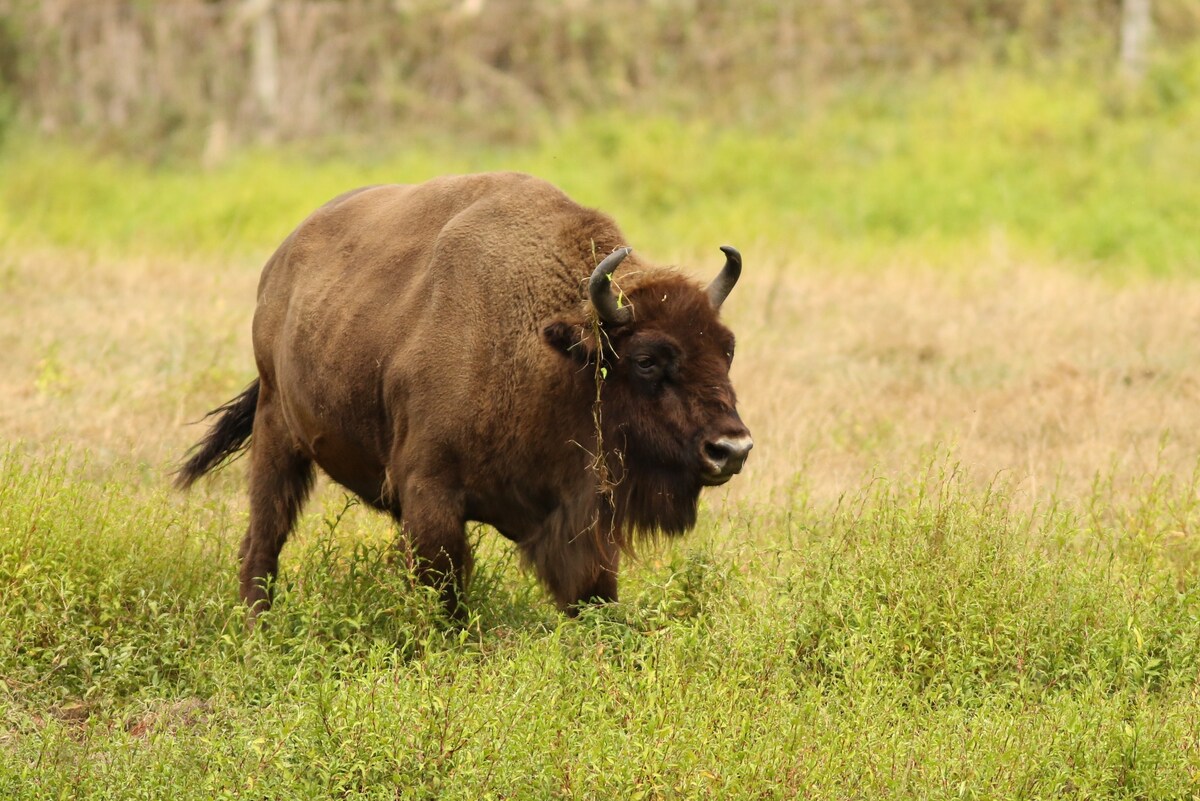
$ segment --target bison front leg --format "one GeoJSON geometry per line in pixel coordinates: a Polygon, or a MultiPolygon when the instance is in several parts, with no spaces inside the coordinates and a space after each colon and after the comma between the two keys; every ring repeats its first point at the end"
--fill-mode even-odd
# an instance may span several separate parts
{"type": "Polygon", "coordinates": [[[265,386],[256,411],[253,427],[249,476],[250,492],[250,516],[249,527],[241,545],[240,594],[253,616],[270,607],[270,583],[276,574],[279,555],[292,529],[312,486],[314,474],[311,460],[297,451],[265,386]]]}
{"type": "Polygon", "coordinates": [[[439,589],[443,605],[450,616],[459,620],[464,619],[466,613],[463,598],[473,565],[473,558],[466,534],[462,504],[454,501],[450,494],[436,491],[427,486],[417,486],[406,492],[398,519],[401,531],[397,546],[414,574],[422,583],[439,589]]]}
{"type": "Polygon", "coordinates": [[[568,539],[553,535],[545,536],[523,544],[526,560],[533,565],[536,572],[552,594],[560,610],[573,617],[584,604],[615,602],[618,598],[619,547],[611,535],[590,530],[568,539]]]}

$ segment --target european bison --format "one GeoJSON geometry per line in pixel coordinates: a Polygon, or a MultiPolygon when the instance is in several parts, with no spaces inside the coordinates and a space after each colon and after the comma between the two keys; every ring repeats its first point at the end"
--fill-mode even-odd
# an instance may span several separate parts
{"type": "Polygon", "coordinates": [[[753,442],[738,415],[729,375],[735,337],[718,319],[718,310],[739,277],[742,258],[728,246],[723,270],[707,288],[631,253],[618,226],[605,214],[579,206],[554,186],[524,174],[496,173],[440,178],[421,184],[366,187],[341,195],[314,212],[282,244],[263,267],[252,334],[258,377],[242,394],[210,413],[216,420],[176,475],[183,489],[250,444],[250,524],[241,547],[240,594],[254,612],[267,607],[280,552],[309,493],[317,464],[333,479],[399,522],[424,581],[441,582],[443,601],[454,615],[472,564],[465,521],[482,521],[516,543],[563,610],[571,614],[583,602],[616,600],[619,551],[637,534],[679,534],[694,525],[700,488],[724,483],[740,471],[753,442]]]}

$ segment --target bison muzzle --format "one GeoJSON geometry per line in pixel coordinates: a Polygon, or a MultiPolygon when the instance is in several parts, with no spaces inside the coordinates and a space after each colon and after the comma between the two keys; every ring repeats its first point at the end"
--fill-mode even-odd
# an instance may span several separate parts
{"type": "Polygon", "coordinates": [[[461,615],[460,596],[473,564],[464,524],[483,521],[514,542],[563,610],[573,614],[580,603],[616,600],[619,554],[639,536],[680,534],[694,525],[700,488],[723,484],[742,469],[753,442],[738,413],[729,375],[735,339],[717,315],[741,272],[741,256],[724,246],[725,266],[707,287],[631,253],[619,228],[607,215],[578,205],[550,184],[525,174],[499,173],[439,178],[419,185],[373,186],[339,196],[312,214],[279,247],[263,268],[252,327],[258,377],[243,393],[211,413],[214,423],[176,475],[183,488],[249,446],[250,523],[241,547],[240,594],[254,613],[267,607],[280,552],[312,487],[315,465],[367,503],[394,516],[421,579],[439,586],[449,613],[461,615]]]}

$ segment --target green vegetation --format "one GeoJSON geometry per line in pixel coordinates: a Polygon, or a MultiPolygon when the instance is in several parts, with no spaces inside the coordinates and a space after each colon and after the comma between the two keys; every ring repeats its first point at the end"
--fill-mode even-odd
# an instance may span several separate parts
{"type": "Polygon", "coordinates": [[[649,556],[629,574],[624,603],[570,620],[558,616],[495,535],[481,535],[483,556],[471,598],[477,614],[462,631],[444,625],[432,596],[415,588],[387,557],[388,527],[379,516],[352,509],[332,490],[289,548],[280,601],[257,634],[247,635],[233,592],[233,543],[240,516],[211,499],[187,505],[121,481],[93,485],[56,463],[31,464],[11,451],[0,465],[0,654],[5,732],[0,737],[0,795],[25,798],[422,798],[921,797],[946,798],[1050,797],[1190,798],[1200,780],[1196,678],[1200,665],[1200,589],[1161,557],[1164,533],[1197,522],[1196,484],[1152,483],[1128,514],[1080,515],[1059,510],[1020,511],[999,488],[980,495],[939,462],[912,484],[878,482],[834,508],[812,509],[797,499],[789,508],[712,517],[687,541],[649,556]]]}
{"type": "Polygon", "coordinates": [[[545,131],[533,145],[503,147],[398,138],[362,153],[346,142],[336,151],[243,151],[210,171],[180,160],[155,167],[62,144],[17,138],[0,157],[0,239],[16,245],[51,245],[112,253],[265,254],[311,209],[347,188],[368,183],[416,181],[442,173],[495,169],[521,169],[547,178],[581,200],[614,213],[636,245],[670,257],[724,242],[852,262],[885,262],[903,253],[949,263],[996,243],[1111,274],[1133,268],[1160,274],[1195,274],[1200,264],[1200,137],[1200,56],[1199,52],[1159,66],[1137,94],[1077,77],[966,70],[924,80],[846,90],[808,113],[757,131],[711,123],[617,114],[590,117],[545,131]]]}
{"type": "MultiPolygon", "coordinates": [[[[80,67],[105,58],[51,46],[61,32],[31,3],[0,32],[0,629],[0,798],[633,798],[1200,798],[1200,476],[1196,284],[1200,256],[1200,49],[1187,40],[1200,20],[1191,0],[1157,2],[1161,49],[1137,90],[1111,76],[1116,5],[1011,0],[949,4],[936,14],[917,1],[779,5],[699,3],[686,19],[671,5],[629,3],[628,18],[601,4],[490,4],[479,18],[432,11],[387,28],[372,21],[410,4],[320,4],[320,14],[348,14],[348,30],[380,30],[306,72],[314,127],[283,147],[243,147],[258,129],[236,80],[188,81],[246,56],[223,17],[158,16],[155,3],[62,18],[103,42],[136,33],[126,70],[166,52],[192,58],[154,94],[98,78],[73,95],[80,67]],[[563,618],[499,536],[480,527],[469,625],[455,627],[391,557],[392,524],[323,484],[284,553],[276,606],[250,634],[236,594],[237,543],[247,522],[238,464],[185,498],[167,488],[168,470],[198,430],[183,427],[247,381],[255,266],[313,208],[351,186],[489,169],[532,171],[618,219],[638,249],[716,268],[716,245],[730,241],[755,259],[727,312],[740,341],[734,382],[759,445],[746,476],[708,498],[698,530],[622,566],[622,603],[563,618]],[[214,148],[208,125],[229,118],[232,146],[214,148]],[[51,120],[62,136],[34,135],[32,121],[51,120]]],[[[281,41],[302,53],[313,25],[282,26],[281,41]]]]}

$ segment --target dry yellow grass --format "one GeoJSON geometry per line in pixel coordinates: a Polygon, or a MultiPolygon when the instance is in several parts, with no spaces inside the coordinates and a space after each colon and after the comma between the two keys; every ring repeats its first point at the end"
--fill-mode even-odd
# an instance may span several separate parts
{"type": "Polygon", "coordinates": [[[981,483],[999,477],[1031,499],[1077,497],[1086,493],[1099,474],[1125,485],[1149,473],[1191,472],[1200,450],[1200,284],[1148,280],[1120,286],[1063,269],[1017,263],[997,254],[952,274],[915,265],[897,265],[864,274],[777,266],[778,281],[751,281],[733,311],[733,324],[740,335],[737,382],[747,418],[761,444],[742,492],[803,484],[818,498],[835,496],[859,485],[864,474],[892,475],[926,467],[933,452],[948,454],[981,483]]]}
{"type": "MultiPolygon", "coordinates": [[[[711,499],[779,500],[798,490],[827,501],[858,488],[869,475],[899,476],[923,469],[935,453],[947,454],[980,483],[999,476],[1029,499],[1082,497],[1100,474],[1127,488],[1148,472],[1191,474],[1200,451],[1200,283],[1143,279],[1120,285],[1083,276],[1081,271],[1018,262],[999,249],[952,273],[913,263],[863,269],[835,268],[748,253],[746,274],[726,310],[740,341],[734,370],[744,415],[758,443],[745,475],[711,499]]],[[[10,254],[0,279],[0,438],[26,443],[36,454],[68,448],[89,458],[93,471],[131,461],[151,481],[158,481],[202,429],[186,424],[225,400],[254,376],[249,332],[259,265],[244,260],[227,263],[96,258],[46,251],[10,254]]]]}
{"type": "Polygon", "coordinates": [[[141,259],[109,260],[50,251],[10,255],[0,296],[0,348],[6,356],[0,363],[0,431],[6,441],[20,441],[38,452],[68,449],[77,454],[87,451],[96,467],[121,461],[164,466],[198,431],[185,429],[183,424],[200,416],[205,402],[196,399],[210,394],[214,401],[250,376],[248,322],[253,311],[256,270],[247,265],[227,265],[141,259]]]}

